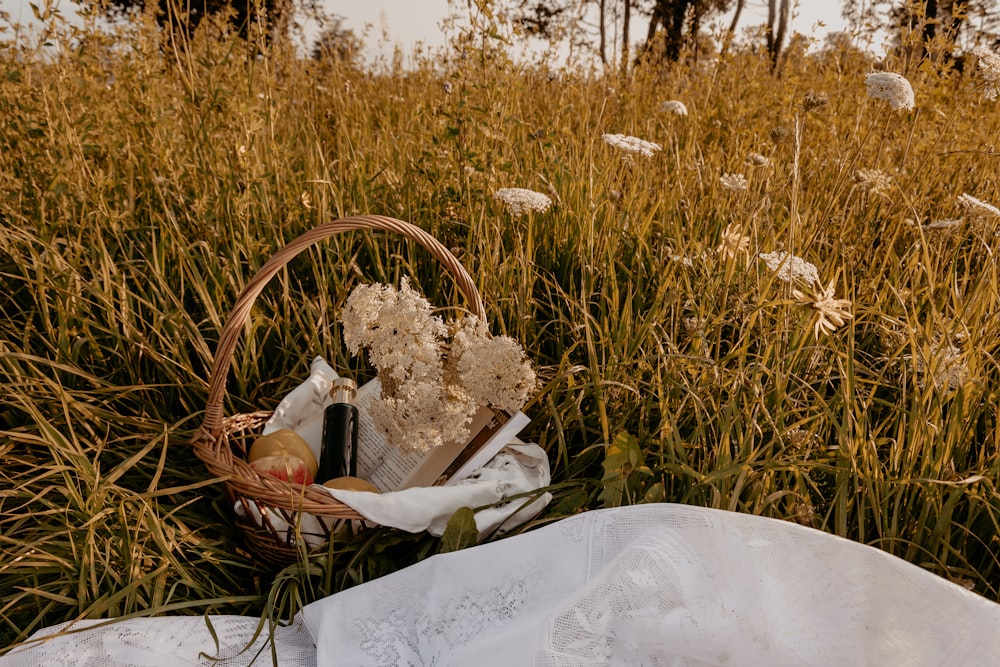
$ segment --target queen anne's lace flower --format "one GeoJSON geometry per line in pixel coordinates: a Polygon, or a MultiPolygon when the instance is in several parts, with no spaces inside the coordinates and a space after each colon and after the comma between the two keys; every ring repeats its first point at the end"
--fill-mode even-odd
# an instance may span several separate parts
{"type": "Polygon", "coordinates": [[[605,134],[601,136],[606,143],[630,155],[641,155],[645,157],[652,157],[654,154],[663,149],[661,145],[632,136],[628,136],[623,134],[605,134]]]}
{"type": "Polygon", "coordinates": [[[741,174],[730,174],[726,173],[720,177],[720,181],[724,189],[732,191],[740,191],[748,189],[748,180],[741,174]]]}
{"type": "Polygon", "coordinates": [[[913,109],[915,102],[914,93],[908,80],[900,74],[889,72],[874,72],[866,75],[865,83],[868,96],[877,99],[888,102],[892,110],[913,109]]]}
{"type": "Polygon", "coordinates": [[[411,287],[405,276],[398,291],[387,285],[359,285],[348,298],[342,315],[345,345],[352,354],[357,354],[361,347],[367,348],[370,362],[382,373],[383,383],[391,388],[393,384],[400,384],[413,377],[438,378],[443,370],[438,352],[447,330],[442,320],[432,315],[430,303],[411,287]]]}
{"type": "Polygon", "coordinates": [[[432,313],[430,303],[411,287],[404,276],[399,291],[387,285],[359,285],[349,296],[342,315],[345,345],[353,355],[364,347],[382,382],[382,400],[374,403],[371,412],[374,423],[394,445],[408,451],[424,451],[448,442],[459,441],[468,437],[468,425],[478,407],[486,405],[511,411],[519,410],[535,387],[535,375],[522,350],[514,340],[506,337],[491,337],[486,327],[473,318],[464,324],[448,327],[432,313]]]}
{"type": "Polygon", "coordinates": [[[828,334],[832,333],[839,327],[845,324],[846,320],[852,319],[853,315],[849,310],[852,304],[850,300],[834,298],[834,280],[826,288],[818,287],[813,294],[805,294],[796,289],[792,293],[793,297],[803,305],[813,308],[816,312],[816,320],[814,326],[814,335],[818,339],[822,333],[828,334]]]}
{"type": "Polygon", "coordinates": [[[945,219],[932,221],[922,225],[922,229],[929,231],[945,231],[954,230],[963,225],[965,221],[961,218],[955,219],[945,219]]]}
{"type": "Polygon", "coordinates": [[[809,90],[803,97],[803,109],[807,112],[814,111],[823,108],[829,104],[829,100],[827,96],[818,92],[809,90]]]}
{"type": "Polygon", "coordinates": [[[506,336],[491,337],[474,316],[465,319],[452,336],[451,357],[458,382],[469,394],[476,403],[482,405],[489,404],[508,411],[516,411],[525,403],[535,386],[535,374],[523,350],[514,339],[506,336]]]}
{"type": "Polygon", "coordinates": [[[662,112],[671,113],[682,116],[688,116],[688,111],[686,106],[684,103],[677,100],[669,100],[661,103],[658,109],[662,112]]]}
{"type": "Polygon", "coordinates": [[[891,176],[877,169],[860,169],[855,172],[854,179],[855,183],[863,190],[873,195],[886,196],[893,185],[893,180],[891,176]]]}
{"type": "Polygon", "coordinates": [[[918,375],[918,383],[921,388],[926,387],[928,380],[939,390],[957,389],[965,383],[969,376],[968,366],[962,355],[961,349],[940,335],[936,333],[931,342],[929,359],[925,359],[922,355],[915,355],[913,359],[915,368],[918,375]]]}
{"type": "Polygon", "coordinates": [[[764,167],[770,165],[770,160],[764,155],[754,152],[749,152],[744,162],[749,166],[758,167],[764,167]]]}
{"type": "Polygon", "coordinates": [[[516,217],[532,211],[544,212],[551,206],[551,199],[544,194],[526,188],[505,188],[497,190],[494,194],[495,198],[503,202],[510,213],[516,217]]]}
{"type": "Polygon", "coordinates": [[[992,205],[982,201],[968,194],[964,193],[957,198],[958,205],[964,209],[972,216],[976,218],[983,219],[995,217],[1000,217],[1000,209],[992,205]]]}
{"type": "Polygon", "coordinates": [[[383,394],[381,400],[372,402],[369,409],[373,422],[386,436],[390,443],[405,451],[425,451],[449,442],[460,441],[468,437],[468,426],[477,407],[459,388],[436,381],[414,379],[396,387],[391,395],[383,394]]]}
{"type": "Polygon", "coordinates": [[[775,272],[778,278],[787,282],[801,281],[810,284],[820,282],[816,266],[801,258],[783,251],[778,251],[770,253],[759,254],[760,259],[764,261],[770,270],[775,272]]]}
{"type": "Polygon", "coordinates": [[[981,74],[985,84],[984,95],[988,100],[995,100],[1000,98],[1000,55],[980,46],[975,48],[972,52],[978,59],[978,70],[981,74]]]}

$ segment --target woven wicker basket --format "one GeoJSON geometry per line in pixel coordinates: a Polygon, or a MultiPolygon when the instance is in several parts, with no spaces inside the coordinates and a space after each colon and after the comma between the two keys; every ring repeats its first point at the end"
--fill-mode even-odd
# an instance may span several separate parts
{"type": "Polygon", "coordinates": [[[470,311],[484,322],[486,318],[483,302],[469,274],[456,258],[435,238],[412,224],[388,217],[365,215],[326,222],[300,236],[281,249],[265,263],[240,294],[222,331],[211,371],[208,398],[203,422],[191,442],[195,452],[212,474],[222,478],[232,501],[241,503],[249,516],[252,507],[261,515],[262,525],[258,525],[251,519],[237,520],[237,524],[245,536],[249,547],[258,557],[273,563],[287,563],[296,560],[303,547],[296,539],[296,524],[301,512],[333,520],[363,520],[356,511],[334,499],[322,490],[284,482],[255,472],[246,461],[246,449],[272,413],[260,412],[224,417],[223,401],[226,393],[226,382],[237,340],[249,317],[254,303],[268,282],[293,258],[312,245],[341,232],[357,230],[378,230],[394,232],[423,246],[451,274],[467,301],[470,311]]]}

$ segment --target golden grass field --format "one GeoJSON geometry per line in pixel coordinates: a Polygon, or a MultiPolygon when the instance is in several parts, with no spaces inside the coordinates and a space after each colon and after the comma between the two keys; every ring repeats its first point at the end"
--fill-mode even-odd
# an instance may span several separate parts
{"type": "MultiPolygon", "coordinates": [[[[992,599],[1000,598],[1000,440],[996,431],[1000,398],[1000,214],[1000,115],[980,72],[891,56],[878,66],[911,82],[916,106],[898,110],[866,93],[865,77],[876,65],[854,50],[791,50],[778,74],[751,48],[734,48],[723,59],[637,68],[627,77],[511,61],[491,39],[468,40],[407,65],[385,63],[373,70],[301,58],[286,44],[250,45],[220,31],[201,30],[184,50],[172,47],[146,22],[104,32],[50,20],[49,47],[30,39],[0,46],[0,647],[19,641],[40,627],[71,619],[166,613],[252,613],[285,619],[305,602],[408,565],[439,550],[438,539],[380,529],[341,539],[308,561],[274,572],[244,552],[222,492],[187,446],[204,408],[215,343],[237,293],[276,249],[322,221],[363,212],[397,217],[426,228],[459,256],[483,293],[494,332],[516,337],[537,365],[541,388],[525,410],[534,421],[524,435],[549,451],[555,500],[527,529],[584,510],[619,504],[665,501],[714,507],[797,522],[888,551],[992,599]],[[550,209],[514,217],[493,193],[515,186],[548,195],[550,209]],[[815,267],[817,281],[786,281],[761,258],[784,251],[815,267]],[[601,137],[626,134],[661,146],[650,157],[624,154],[601,137]],[[683,101],[687,116],[660,110],[666,100],[683,101]]],[[[361,378],[371,370],[343,350],[337,312],[357,282],[397,282],[404,274],[437,305],[461,306],[453,285],[421,250],[388,236],[339,236],[297,259],[263,292],[235,355],[226,408],[234,413],[269,408],[307,374],[309,358],[319,353],[361,378]]]]}

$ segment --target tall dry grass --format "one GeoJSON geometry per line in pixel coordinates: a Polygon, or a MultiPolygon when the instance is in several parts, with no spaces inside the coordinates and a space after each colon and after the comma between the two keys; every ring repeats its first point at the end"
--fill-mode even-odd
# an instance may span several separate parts
{"type": "MultiPolygon", "coordinates": [[[[696,504],[796,521],[886,550],[995,599],[1000,595],[997,406],[998,219],[974,220],[955,203],[962,192],[996,204],[999,117],[970,72],[959,74],[923,63],[886,62],[913,82],[918,106],[899,113],[865,95],[864,75],[873,65],[855,51],[793,52],[778,77],[761,55],[736,49],[721,61],[637,69],[629,79],[514,63],[486,36],[405,68],[391,63],[376,71],[301,59],[284,44],[245,43],[208,22],[184,49],[175,49],[145,22],[107,32],[49,19],[48,47],[29,38],[0,47],[0,456],[0,643],[6,645],[59,620],[152,613],[264,613],[280,619],[311,599],[386,573],[437,552],[438,540],[381,529],[337,539],[323,555],[276,573],[256,563],[241,547],[221,493],[186,445],[203,408],[214,343],[238,291],[275,249],[321,221],[360,212],[397,216],[425,227],[458,253],[484,294],[493,329],[517,337],[538,365],[543,387],[527,410],[533,421],[526,434],[551,454],[555,501],[531,526],[604,505],[660,501],[696,504]],[[802,257],[850,304],[851,319],[830,334],[814,335],[816,314],[757,257],[780,249],[802,257]],[[514,219],[492,195],[502,187],[529,187],[554,199],[551,210],[514,219]],[[625,159],[600,138],[605,132],[634,135],[663,146],[654,157],[625,159]],[[718,250],[728,226],[748,239],[745,250],[729,255],[718,250]],[[859,170],[879,170],[892,181],[880,191],[857,177],[859,170]],[[657,110],[664,99],[682,99],[691,113],[682,117],[657,110]],[[747,190],[725,190],[723,174],[744,174],[747,190]],[[952,218],[965,222],[943,230],[925,223],[952,218]],[[746,163],[750,152],[767,157],[766,167],[746,163]]],[[[337,311],[354,283],[411,277],[435,304],[459,304],[453,287],[421,252],[395,239],[362,234],[335,239],[294,262],[262,295],[237,351],[228,387],[231,413],[269,407],[306,375],[308,359],[319,353],[361,377],[370,371],[341,348],[337,311]]]]}

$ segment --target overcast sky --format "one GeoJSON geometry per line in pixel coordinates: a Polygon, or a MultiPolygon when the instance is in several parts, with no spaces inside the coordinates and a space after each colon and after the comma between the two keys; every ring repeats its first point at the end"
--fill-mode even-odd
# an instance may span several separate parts
{"type": "MultiPolygon", "coordinates": [[[[330,12],[344,17],[347,26],[359,34],[364,33],[367,27],[373,38],[379,38],[384,25],[393,41],[404,47],[407,52],[415,42],[421,41],[431,46],[441,45],[444,41],[439,25],[448,12],[448,0],[326,0],[326,6],[330,12]]],[[[799,0],[791,29],[807,35],[817,32],[821,35],[830,30],[842,30],[846,27],[841,15],[841,2],[837,0],[799,0]]],[[[742,28],[763,23],[767,12],[767,0],[747,0],[740,23],[742,28]]],[[[635,27],[633,34],[644,35],[649,23],[645,21],[634,21],[635,27]]],[[[466,5],[463,0],[458,6],[466,5]]]]}
{"type": "MultiPolygon", "coordinates": [[[[369,49],[373,49],[382,41],[382,53],[388,53],[398,44],[407,55],[416,43],[421,42],[431,47],[444,45],[444,37],[439,24],[448,12],[448,0],[324,0],[327,12],[344,17],[346,25],[365,38],[369,49]],[[388,35],[388,43],[382,39],[383,33],[388,35]]],[[[797,4],[791,30],[821,38],[827,31],[844,29],[844,22],[840,15],[841,2],[837,0],[800,0],[797,4]]],[[[766,0],[747,0],[741,23],[742,28],[762,24],[766,16],[766,0]]],[[[32,14],[27,0],[0,0],[0,8],[9,12],[14,20],[30,21],[32,14]]],[[[634,21],[633,39],[640,39],[649,25],[646,21],[634,21]]],[[[69,0],[57,0],[65,9],[71,11],[74,6],[69,0]]],[[[465,0],[460,0],[455,6],[465,7],[465,0]]],[[[35,0],[37,5],[45,0],[35,0]]]]}

